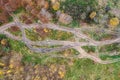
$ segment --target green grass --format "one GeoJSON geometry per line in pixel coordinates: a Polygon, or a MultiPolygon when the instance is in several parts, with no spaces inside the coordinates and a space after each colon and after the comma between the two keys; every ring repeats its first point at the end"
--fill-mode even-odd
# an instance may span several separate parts
{"type": "Polygon", "coordinates": [[[99,33],[99,34],[96,32],[89,32],[89,34],[94,40],[98,40],[98,41],[104,38],[108,38],[112,36],[111,35],[104,33],[99,33]]]}
{"type": "Polygon", "coordinates": [[[12,22],[13,21],[13,17],[11,16],[9,16],[8,19],[9,22],[12,22]]]}
{"type": "Polygon", "coordinates": [[[62,26],[73,28],[79,28],[80,26],[80,25],[79,21],[75,20],[73,20],[70,24],[64,25],[66,24],[58,23],[62,26]]]}
{"type": "Polygon", "coordinates": [[[120,53],[120,45],[116,43],[114,44],[113,44],[102,46],[100,48],[100,52],[109,52],[116,51],[120,53]]]}
{"type": "Polygon", "coordinates": [[[0,26],[4,23],[0,22],[0,26]]]}
{"type": "Polygon", "coordinates": [[[82,48],[86,50],[88,52],[95,52],[97,49],[98,51],[103,53],[104,52],[111,52],[111,53],[115,51],[118,51],[116,52],[120,53],[120,45],[116,43],[116,44],[105,45],[103,46],[98,47],[92,46],[83,46],[82,48]]]}
{"type": "Polygon", "coordinates": [[[4,52],[5,53],[9,52],[11,48],[10,49],[9,41],[8,41],[6,36],[1,34],[0,35],[0,43],[2,39],[6,39],[7,41],[7,45],[5,46],[1,45],[1,42],[0,45],[0,52],[4,52]]]}
{"type": "Polygon", "coordinates": [[[68,25],[73,28],[77,28],[81,26],[80,25],[79,21],[76,21],[74,20],[68,25]]]}
{"type": "Polygon", "coordinates": [[[16,36],[22,36],[22,34],[20,30],[16,31],[13,31],[10,29],[7,30],[12,34],[16,36]]]}
{"type": "Polygon", "coordinates": [[[74,36],[73,35],[73,34],[62,31],[55,30],[51,30],[50,36],[49,34],[50,39],[59,40],[66,40],[74,36]]]}
{"type": "Polygon", "coordinates": [[[103,60],[112,59],[110,60],[115,59],[120,59],[120,55],[116,55],[112,56],[105,54],[101,54],[99,55],[102,60],[103,60]]]}
{"type": "Polygon", "coordinates": [[[23,63],[28,63],[39,64],[43,64],[42,60],[43,61],[45,58],[45,57],[40,58],[42,57],[37,54],[26,54],[25,56],[24,54],[23,60],[22,58],[23,63]]]}
{"type": "Polygon", "coordinates": [[[85,49],[86,52],[95,52],[97,47],[93,46],[84,46],[81,48],[85,49]]]}
{"type": "Polygon", "coordinates": [[[23,42],[14,40],[11,39],[6,37],[5,35],[1,34],[0,35],[0,40],[5,39],[7,40],[8,46],[4,46],[0,45],[0,49],[1,49],[6,52],[13,51],[19,52],[22,53],[29,52],[26,50],[27,48],[23,42]]]}
{"type": "Polygon", "coordinates": [[[108,40],[116,37],[115,35],[104,32],[100,31],[90,30],[91,31],[87,30],[83,30],[82,32],[90,37],[95,40],[99,41],[103,40],[107,40],[108,38],[108,40]]]}
{"type": "Polygon", "coordinates": [[[20,7],[13,12],[15,14],[16,14],[20,13],[26,10],[25,9],[24,7],[20,7]]]}
{"type": "MultiPolygon", "coordinates": [[[[68,59],[67,61],[67,59],[59,58],[54,58],[47,55],[43,55],[35,53],[33,54],[28,54],[24,55],[23,59],[22,60],[23,63],[30,63],[43,65],[56,64],[56,63],[59,64],[67,64],[68,59]]],[[[54,54],[54,53],[53,52],[53,54],[54,54]]]]}
{"type": "Polygon", "coordinates": [[[109,0],[107,5],[112,8],[120,8],[120,4],[119,6],[120,2],[119,0],[109,0]]]}
{"type": "Polygon", "coordinates": [[[29,39],[33,41],[39,40],[40,38],[40,36],[32,30],[26,30],[26,34],[29,39]]]}
{"type": "Polygon", "coordinates": [[[64,26],[64,27],[69,27],[69,28],[79,28],[80,27],[80,24],[79,21],[75,20],[72,21],[70,24],[64,24],[55,20],[55,21],[52,21],[52,23],[55,23],[56,24],[56,22],[59,23],[59,25],[64,26]],[[56,22],[55,21],[56,21],[56,22]]]}
{"type": "Polygon", "coordinates": [[[26,52],[26,47],[24,43],[20,41],[16,41],[11,39],[9,39],[9,43],[11,48],[11,50],[22,53],[28,52],[27,50],[26,52]]]}
{"type": "Polygon", "coordinates": [[[29,39],[33,41],[42,40],[47,39],[45,38],[56,40],[67,40],[72,38],[73,36],[73,34],[62,31],[54,30],[50,30],[50,32],[48,32],[45,36],[44,34],[46,33],[42,33],[43,35],[44,36],[40,36],[37,32],[36,34],[33,30],[26,30],[26,34],[29,39]]]}
{"type": "Polygon", "coordinates": [[[119,80],[120,78],[119,73],[120,75],[120,69],[119,65],[120,67],[120,62],[112,64],[105,65],[94,63],[92,63],[94,62],[88,59],[78,59],[78,61],[77,59],[72,67],[68,67],[68,70],[64,80],[119,80]]]}

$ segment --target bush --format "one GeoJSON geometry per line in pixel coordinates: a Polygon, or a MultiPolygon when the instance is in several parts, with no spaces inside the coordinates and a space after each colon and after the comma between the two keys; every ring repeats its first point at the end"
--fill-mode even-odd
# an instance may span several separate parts
{"type": "Polygon", "coordinates": [[[85,0],[87,1],[81,0],[66,0],[65,2],[61,2],[61,9],[66,13],[67,13],[72,16],[74,20],[78,20],[81,19],[81,15],[82,13],[86,13],[86,16],[92,11],[96,9],[97,1],[95,0],[85,0]]]}

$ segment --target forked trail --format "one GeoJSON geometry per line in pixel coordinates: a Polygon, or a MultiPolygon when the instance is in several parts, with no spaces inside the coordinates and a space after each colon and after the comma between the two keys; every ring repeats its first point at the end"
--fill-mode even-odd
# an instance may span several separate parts
{"type": "MultiPolygon", "coordinates": [[[[84,34],[81,30],[83,29],[81,28],[70,28],[62,26],[57,25],[52,23],[42,24],[44,23],[35,23],[27,25],[27,24],[22,23],[14,16],[13,15],[14,19],[14,22],[8,23],[0,27],[0,34],[5,34],[6,36],[15,40],[19,40],[25,43],[28,48],[33,51],[39,53],[49,53],[57,51],[62,51],[66,49],[73,48],[77,50],[80,54],[76,56],[68,57],[69,58],[88,58],[98,63],[105,64],[113,63],[116,62],[120,61],[120,59],[107,60],[105,61],[101,60],[98,56],[100,55],[93,55],[86,52],[82,47],[83,46],[91,45],[94,46],[100,46],[116,43],[120,43],[120,37],[117,37],[116,39],[101,41],[96,41],[93,39],[84,34]],[[48,29],[50,29],[63,31],[72,33],[75,37],[76,38],[75,41],[69,41],[57,40],[53,40],[37,41],[32,41],[26,37],[25,29],[31,29],[36,27],[50,28],[48,29]],[[6,30],[12,26],[18,26],[20,29],[22,33],[22,36],[15,36],[11,34],[11,33],[6,30]],[[52,48],[44,48],[32,47],[35,46],[46,46],[48,45],[52,46],[53,45],[61,45],[60,47],[52,48]],[[81,42],[77,39],[84,39],[84,41],[81,41],[81,42]]],[[[67,58],[67,57],[60,55],[62,56],[56,55],[52,55],[51,53],[51,57],[62,57],[67,58]]],[[[106,31],[110,32],[107,30],[106,30],[106,31]]]]}

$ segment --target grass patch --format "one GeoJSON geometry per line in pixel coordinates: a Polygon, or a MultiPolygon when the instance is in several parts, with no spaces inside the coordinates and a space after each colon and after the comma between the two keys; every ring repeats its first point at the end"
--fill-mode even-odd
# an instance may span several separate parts
{"type": "Polygon", "coordinates": [[[8,31],[12,34],[16,36],[22,36],[22,34],[20,30],[14,31],[12,31],[9,27],[8,31]]]}
{"type": "Polygon", "coordinates": [[[32,30],[25,30],[26,32],[27,37],[31,40],[34,41],[36,41],[40,39],[40,36],[32,30]]]}
{"type": "Polygon", "coordinates": [[[120,55],[116,55],[112,56],[105,54],[100,54],[100,58],[103,60],[110,59],[120,59],[120,55]]]}
{"type": "Polygon", "coordinates": [[[114,8],[120,8],[120,4],[119,6],[120,2],[119,0],[109,0],[107,4],[109,7],[114,8]]]}
{"type": "Polygon", "coordinates": [[[89,53],[90,52],[95,52],[96,51],[96,47],[94,46],[84,46],[81,48],[85,49],[85,51],[89,53]]]}
{"type": "Polygon", "coordinates": [[[0,22],[0,26],[4,23],[0,22]]]}
{"type": "Polygon", "coordinates": [[[11,16],[8,17],[8,22],[12,22],[13,21],[13,17],[11,16]]]}
{"type": "Polygon", "coordinates": [[[112,44],[103,46],[100,47],[100,52],[110,52],[115,51],[120,52],[120,45],[118,43],[114,43],[116,44],[112,44]]]}
{"type": "Polygon", "coordinates": [[[26,49],[26,47],[24,43],[20,41],[16,41],[11,39],[9,39],[9,45],[10,43],[11,50],[22,53],[24,54],[24,53],[28,52],[26,49]]]}
{"type": "Polygon", "coordinates": [[[25,8],[24,7],[20,7],[13,12],[15,14],[17,14],[25,11],[25,8]]]}
{"type": "MultiPolygon", "coordinates": [[[[26,63],[31,63],[36,64],[47,65],[56,63],[59,64],[63,64],[67,63],[67,59],[59,58],[50,57],[50,56],[46,54],[34,53],[32,54],[25,54],[22,61],[26,63]]],[[[52,54],[59,54],[59,52],[55,52],[57,53],[49,53],[52,54]]]]}
{"type": "Polygon", "coordinates": [[[119,68],[120,62],[112,64],[105,65],[99,64],[92,63],[94,62],[88,59],[78,59],[78,61],[77,59],[72,67],[68,67],[68,71],[67,72],[64,80],[119,80],[120,76],[119,77],[120,71],[120,66],[119,68]]]}
{"type": "Polygon", "coordinates": [[[74,36],[73,35],[73,34],[61,31],[53,30],[51,30],[50,37],[49,35],[50,39],[59,40],[66,40],[74,36]]]}
{"type": "Polygon", "coordinates": [[[108,37],[109,39],[110,35],[108,34],[103,33],[99,34],[94,32],[90,32],[92,33],[89,33],[91,37],[95,40],[99,41],[103,38],[107,38],[108,37]]]}
{"type": "Polygon", "coordinates": [[[87,30],[82,32],[95,40],[99,41],[104,40],[111,39],[115,37],[115,35],[106,33],[104,32],[96,31],[92,30],[94,31],[89,31],[87,30]]]}
{"type": "Polygon", "coordinates": [[[0,52],[5,52],[5,53],[9,52],[11,48],[10,47],[8,39],[5,35],[1,34],[0,35],[0,52]],[[1,41],[2,39],[6,39],[7,40],[6,45],[2,46],[4,45],[1,45],[1,41]]]}
{"type": "Polygon", "coordinates": [[[100,53],[104,53],[106,56],[106,52],[109,53],[115,52],[120,53],[120,45],[116,43],[114,44],[112,44],[98,47],[92,46],[85,46],[81,47],[86,50],[85,51],[89,53],[92,52],[97,52],[98,51],[100,53]]]}
{"type": "Polygon", "coordinates": [[[22,60],[25,64],[27,62],[28,63],[41,64],[42,64],[42,60],[46,57],[39,58],[41,57],[37,54],[27,54],[25,55],[24,55],[22,60]]]}
{"type": "Polygon", "coordinates": [[[73,28],[77,28],[81,26],[80,25],[79,21],[76,21],[74,20],[68,25],[73,28]]]}

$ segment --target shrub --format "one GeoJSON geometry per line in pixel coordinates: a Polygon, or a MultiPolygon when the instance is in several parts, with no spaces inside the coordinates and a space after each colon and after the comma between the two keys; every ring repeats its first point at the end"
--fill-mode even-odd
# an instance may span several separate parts
{"type": "Polygon", "coordinates": [[[74,20],[78,20],[82,18],[80,17],[82,13],[86,13],[86,16],[92,11],[96,9],[97,1],[98,0],[85,0],[87,1],[83,0],[65,0],[65,2],[61,2],[61,9],[66,13],[67,13],[72,16],[74,20]]]}

